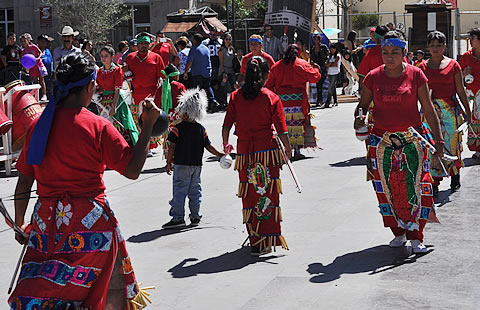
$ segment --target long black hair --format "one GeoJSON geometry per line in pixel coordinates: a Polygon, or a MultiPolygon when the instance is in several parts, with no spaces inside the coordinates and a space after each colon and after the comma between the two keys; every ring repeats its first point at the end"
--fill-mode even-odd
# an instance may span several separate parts
{"type": "MultiPolygon", "coordinates": [[[[81,80],[92,74],[95,70],[95,64],[89,57],[84,54],[80,53],[75,53],[62,57],[56,71],[56,77],[57,81],[65,85],[69,83],[76,82],[81,80]]],[[[85,86],[75,87],[70,90],[68,95],[70,95],[78,93],[88,86],[88,84],[85,86]]],[[[63,100],[61,100],[56,104],[61,104],[63,100]]]]}
{"type": "Polygon", "coordinates": [[[269,71],[269,66],[267,61],[263,57],[259,56],[253,56],[248,62],[246,67],[245,82],[241,89],[244,98],[248,100],[255,99],[260,93],[261,89],[264,85],[265,79],[269,71]]]}
{"type": "Polygon", "coordinates": [[[285,54],[283,59],[286,64],[293,63],[295,60],[299,55],[299,49],[297,45],[295,44],[290,44],[287,49],[286,48],[285,54]]]}

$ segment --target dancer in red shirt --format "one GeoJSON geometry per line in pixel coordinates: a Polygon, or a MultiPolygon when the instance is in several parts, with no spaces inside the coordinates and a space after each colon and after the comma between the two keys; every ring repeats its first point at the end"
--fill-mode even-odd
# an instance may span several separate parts
{"type": "MultiPolygon", "coordinates": [[[[285,52],[284,58],[273,65],[269,76],[265,86],[279,95],[281,99],[286,119],[289,135],[289,140],[295,151],[295,156],[298,157],[302,156],[299,151],[300,148],[308,147],[305,143],[305,131],[307,124],[310,128],[310,115],[309,117],[310,107],[306,90],[306,82],[315,83],[319,81],[321,77],[318,64],[312,65],[299,57],[297,44],[291,44],[285,52]]],[[[311,147],[317,145],[307,145],[311,147]]]]}
{"type": "Polygon", "coordinates": [[[468,32],[472,49],[463,54],[459,62],[463,70],[463,75],[465,79],[465,83],[469,99],[473,99],[472,118],[471,126],[469,126],[467,143],[468,147],[471,151],[475,151],[473,158],[480,158],[480,28],[474,28],[468,32]]]}
{"type": "Polygon", "coordinates": [[[403,62],[406,44],[401,33],[393,31],[387,33],[381,43],[383,60],[385,64],[372,71],[365,77],[361,100],[355,112],[355,130],[365,126],[363,119],[357,117],[359,107],[366,110],[374,100],[373,115],[374,122],[369,139],[368,168],[374,177],[373,181],[385,227],[390,227],[395,237],[390,243],[390,247],[402,247],[409,238],[414,253],[424,253],[429,250],[423,245],[423,229],[427,221],[436,219],[433,207],[433,193],[428,165],[427,152],[409,130],[410,126],[425,134],[422,124],[417,102],[420,101],[425,117],[436,139],[435,145],[439,155],[443,155],[444,144],[437,115],[428,95],[427,79],[421,70],[403,62]]]}
{"type": "Polygon", "coordinates": [[[137,308],[133,302],[145,305],[127,251],[116,220],[106,199],[103,175],[106,167],[117,171],[130,179],[137,179],[145,161],[153,125],[159,115],[160,110],[151,106],[144,106],[142,131],[135,147],[130,147],[113,125],[103,118],[95,115],[86,109],[95,91],[96,66],[86,55],[72,54],[61,59],[56,72],[57,82],[55,94],[42,114],[28,130],[25,144],[16,166],[20,174],[15,192],[15,223],[26,230],[25,216],[33,183],[37,182],[38,200],[33,211],[28,240],[16,234],[17,242],[28,245],[16,287],[9,299],[10,309],[86,309],[93,310],[137,308]]]}
{"type": "Polygon", "coordinates": [[[246,224],[253,255],[259,255],[271,252],[272,247],[279,246],[289,249],[281,233],[281,224],[282,218],[279,203],[279,195],[282,191],[280,176],[280,167],[282,163],[279,148],[274,137],[274,127],[279,134],[280,139],[289,157],[291,153],[290,144],[288,140],[288,133],[281,101],[278,95],[263,87],[269,71],[268,63],[263,57],[255,56],[247,63],[245,83],[242,88],[233,92],[225,116],[222,133],[225,154],[230,153],[233,147],[229,143],[229,134],[232,126],[236,124],[236,134],[238,138],[235,168],[239,174],[239,188],[238,197],[242,197],[243,211],[243,222],[246,224]]]}
{"type": "Polygon", "coordinates": [[[132,146],[138,141],[138,131],[130,110],[123,96],[120,92],[123,82],[123,73],[122,68],[114,64],[113,59],[114,51],[112,47],[106,46],[100,50],[100,55],[103,66],[97,70],[97,82],[98,88],[102,91],[101,98],[101,107],[105,109],[104,113],[108,112],[108,115],[101,115],[113,122],[116,127],[128,143],[132,146]]]}
{"type": "MultiPolygon", "coordinates": [[[[146,98],[154,96],[160,79],[164,77],[161,71],[165,69],[165,66],[161,56],[149,50],[150,39],[147,33],[141,33],[137,39],[138,51],[129,54],[126,59],[126,67],[123,72],[130,72],[132,79],[131,83],[133,87],[133,102],[131,105],[131,109],[132,115],[138,127],[139,107],[140,102],[146,98]]],[[[160,138],[152,138],[150,145],[150,149],[156,148],[160,143],[160,138]]]]}
{"type": "Polygon", "coordinates": [[[446,37],[442,32],[434,31],[427,36],[427,44],[432,57],[418,66],[427,77],[433,103],[439,118],[443,137],[445,141],[445,152],[449,155],[458,157],[458,160],[446,162],[442,160],[443,168],[438,157],[432,157],[430,172],[434,180],[433,185],[434,194],[438,193],[438,186],[443,177],[451,176],[451,190],[454,191],[460,187],[460,168],[465,165],[461,159],[462,145],[462,133],[457,132],[458,127],[465,121],[461,111],[465,110],[466,119],[467,123],[471,121],[471,112],[468,103],[468,99],[464,89],[461,69],[460,65],[453,59],[444,56],[446,48],[446,37]],[[457,100],[457,94],[460,99],[463,109],[457,100]],[[442,169],[445,167],[448,174],[442,169]]]}

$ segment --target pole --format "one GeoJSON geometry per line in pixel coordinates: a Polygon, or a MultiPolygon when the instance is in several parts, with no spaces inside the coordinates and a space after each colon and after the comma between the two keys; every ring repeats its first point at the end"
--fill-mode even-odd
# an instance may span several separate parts
{"type": "Polygon", "coordinates": [[[458,8],[456,8],[455,10],[456,20],[455,18],[456,24],[456,34],[457,52],[457,57],[455,58],[459,59],[459,57],[461,54],[461,40],[460,35],[461,37],[460,20],[460,12],[458,8]]]}
{"type": "Polygon", "coordinates": [[[134,11],[135,13],[134,5],[131,5],[132,19],[132,36],[134,39],[136,34],[135,27],[135,20],[134,11]]]}
{"type": "Polygon", "coordinates": [[[323,26],[322,24],[322,29],[325,29],[325,0],[322,0],[322,20],[323,26]]]}
{"type": "MultiPolygon", "coordinates": [[[[235,42],[235,33],[236,15],[236,11],[235,0],[232,0],[232,33],[232,42],[235,42]]],[[[246,52],[246,50],[244,54],[248,53],[246,52]]]]}
{"type": "MultiPolygon", "coordinates": [[[[315,0],[313,0],[312,6],[311,23],[310,32],[313,33],[314,29],[314,24],[316,21],[315,22],[316,12],[316,7],[317,1],[315,0]]],[[[310,40],[309,41],[310,43],[310,40]]]]}
{"type": "Polygon", "coordinates": [[[229,27],[229,0],[227,0],[225,1],[226,5],[226,18],[227,30],[228,32],[230,28],[229,27]]]}

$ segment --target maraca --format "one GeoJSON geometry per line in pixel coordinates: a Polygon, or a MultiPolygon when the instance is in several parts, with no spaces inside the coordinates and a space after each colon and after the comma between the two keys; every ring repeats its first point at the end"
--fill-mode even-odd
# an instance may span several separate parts
{"type": "MultiPolygon", "coordinates": [[[[163,135],[167,129],[169,125],[168,115],[161,109],[160,108],[160,113],[153,127],[152,133],[151,137],[158,137],[163,135]]],[[[138,121],[141,129],[143,124],[142,116],[141,114],[138,121]]],[[[152,100],[153,102],[153,99],[149,98],[144,99],[147,100],[152,100]]]]}

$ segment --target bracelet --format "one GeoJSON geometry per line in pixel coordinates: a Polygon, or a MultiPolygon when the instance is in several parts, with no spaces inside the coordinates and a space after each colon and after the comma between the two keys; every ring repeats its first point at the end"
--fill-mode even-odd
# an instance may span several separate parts
{"type": "Polygon", "coordinates": [[[435,140],[435,144],[438,144],[436,143],[441,144],[445,144],[445,141],[443,140],[435,140]]]}

